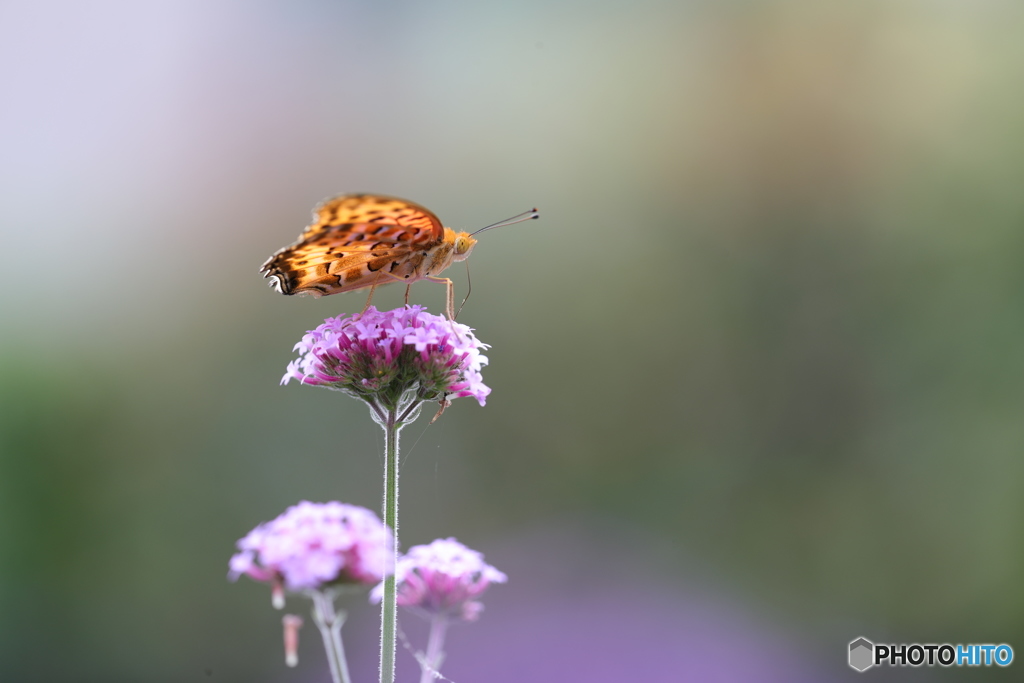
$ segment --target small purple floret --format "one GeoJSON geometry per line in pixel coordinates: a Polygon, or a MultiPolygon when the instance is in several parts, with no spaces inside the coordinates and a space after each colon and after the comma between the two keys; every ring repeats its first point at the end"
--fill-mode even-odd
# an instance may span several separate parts
{"type": "Polygon", "coordinates": [[[302,501],[273,520],[259,525],[237,543],[239,551],[229,561],[229,578],[234,581],[243,573],[256,580],[284,586],[292,591],[315,590],[334,584],[358,584],[373,585],[383,580],[388,571],[394,547],[393,533],[369,509],[337,502],[317,503],[302,501]]]}
{"type": "MultiPolygon", "coordinates": [[[[453,538],[435,540],[431,544],[414,546],[398,562],[396,572],[397,604],[423,612],[461,618],[471,622],[478,618],[484,607],[477,599],[492,583],[506,583],[507,576],[492,566],[485,563],[482,554],[463,545],[453,538]]],[[[382,583],[371,592],[372,601],[379,601],[384,593],[382,583]]]]}
{"type": "Polygon", "coordinates": [[[290,362],[281,383],[286,384],[293,379],[302,383],[345,391],[365,400],[397,401],[398,396],[414,388],[419,400],[472,396],[483,406],[491,389],[483,384],[481,370],[488,360],[481,352],[489,346],[477,340],[468,326],[428,313],[423,306],[407,306],[389,311],[379,311],[371,305],[363,314],[326,319],[323,324],[308,332],[295,347],[301,357],[290,362]]]}

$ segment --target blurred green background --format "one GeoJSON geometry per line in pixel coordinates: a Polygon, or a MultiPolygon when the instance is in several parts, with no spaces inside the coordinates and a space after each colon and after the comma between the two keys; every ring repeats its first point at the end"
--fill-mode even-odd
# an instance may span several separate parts
{"type": "MultiPolygon", "coordinates": [[[[648,579],[727,605],[776,639],[819,680],[847,680],[846,643],[861,634],[878,642],[1007,642],[1024,654],[1024,352],[1024,5],[1010,0],[586,2],[11,2],[0,4],[0,225],[6,285],[0,292],[0,679],[15,681],[324,680],[312,626],[304,631],[303,668],[288,672],[281,663],[279,621],[263,585],[224,580],[234,540],[302,498],[380,506],[380,432],[356,401],[320,389],[277,386],[296,340],[326,316],[360,310],[363,294],[287,299],[268,289],[256,271],[267,255],[295,239],[317,201],[339,192],[375,191],[420,201],[458,230],[480,227],[537,205],[543,219],[485,234],[470,260],[474,292],[460,317],[493,347],[484,380],[495,389],[485,409],[461,399],[432,427],[422,420],[405,431],[401,532],[405,546],[453,534],[514,574],[476,629],[501,628],[501,600],[530,604],[531,568],[559,566],[566,539],[629,565],[587,564],[614,587],[648,579]]],[[[374,611],[359,607],[348,626],[373,647],[374,611]]],[[[413,299],[441,311],[443,287],[414,286],[413,299]]],[[[921,671],[916,679],[960,680],[977,670],[921,671]]],[[[398,306],[402,289],[384,288],[374,302],[398,306]]],[[[464,294],[465,269],[449,271],[464,294]]],[[[661,680],[691,680],[681,669],[661,680]]]]}

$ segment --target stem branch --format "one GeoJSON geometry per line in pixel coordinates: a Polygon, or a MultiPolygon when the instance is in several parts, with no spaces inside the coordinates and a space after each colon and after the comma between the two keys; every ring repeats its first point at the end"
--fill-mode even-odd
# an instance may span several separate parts
{"type": "Polygon", "coordinates": [[[422,400],[417,400],[412,401],[397,419],[400,428],[421,404],[422,400]]]}
{"type": "Polygon", "coordinates": [[[312,595],[314,606],[313,613],[314,621],[321,633],[334,683],[351,683],[340,632],[346,616],[344,612],[336,613],[334,608],[333,597],[321,591],[314,591],[312,595]]]}
{"type": "Polygon", "coordinates": [[[443,647],[448,623],[446,615],[438,613],[434,615],[431,621],[427,650],[421,662],[421,674],[420,683],[432,683],[444,659],[443,647]]]}
{"type": "Polygon", "coordinates": [[[375,417],[375,420],[382,424],[383,424],[386,419],[382,411],[375,401],[371,399],[364,399],[375,417]]]}

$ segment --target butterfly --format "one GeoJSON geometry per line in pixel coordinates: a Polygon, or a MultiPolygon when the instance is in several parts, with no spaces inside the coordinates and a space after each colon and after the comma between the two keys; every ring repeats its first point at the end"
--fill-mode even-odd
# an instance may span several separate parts
{"type": "Polygon", "coordinates": [[[451,280],[437,276],[453,263],[467,259],[477,242],[474,235],[488,229],[540,217],[536,208],[471,233],[458,232],[444,226],[430,210],[407,200],[372,194],[339,195],[324,201],[314,209],[312,222],[299,237],[296,243],[278,251],[265,262],[260,270],[278,292],[286,295],[307,294],[316,297],[367,288],[371,289],[367,307],[376,286],[396,282],[406,283],[406,304],[412,282],[428,280],[445,284],[447,288],[446,309],[449,319],[454,319],[454,288],[451,280]]]}

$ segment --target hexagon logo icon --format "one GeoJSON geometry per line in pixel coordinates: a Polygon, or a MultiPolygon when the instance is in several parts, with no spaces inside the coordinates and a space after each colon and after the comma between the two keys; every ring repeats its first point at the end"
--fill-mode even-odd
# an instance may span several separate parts
{"type": "Polygon", "coordinates": [[[873,654],[874,644],[863,637],[860,637],[849,643],[849,649],[848,662],[851,667],[859,672],[865,671],[874,665],[873,658],[873,654]]]}

